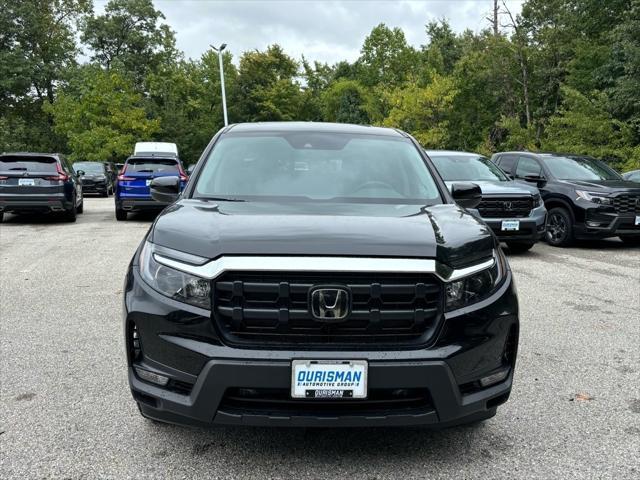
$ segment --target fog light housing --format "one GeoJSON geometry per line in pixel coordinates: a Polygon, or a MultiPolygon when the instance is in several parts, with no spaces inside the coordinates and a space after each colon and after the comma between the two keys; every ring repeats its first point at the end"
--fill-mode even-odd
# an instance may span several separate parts
{"type": "Polygon", "coordinates": [[[499,371],[487,376],[480,379],[479,382],[482,387],[487,387],[494,384],[498,383],[504,380],[508,376],[509,370],[508,368],[499,371]]]}
{"type": "Polygon", "coordinates": [[[600,222],[592,221],[588,221],[586,222],[587,226],[592,227],[597,227],[601,226],[602,223],[600,222]]]}
{"type": "Polygon", "coordinates": [[[166,386],[169,382],[169,378],[165,376],[144,369],[136,366],[135,369],[136,373],[142,380],[162,386],[166,386]]]}

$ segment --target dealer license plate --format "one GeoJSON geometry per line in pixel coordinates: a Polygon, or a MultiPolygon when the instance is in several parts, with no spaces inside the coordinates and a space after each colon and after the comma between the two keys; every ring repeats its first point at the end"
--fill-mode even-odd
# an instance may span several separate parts
{"type": "Polygon", "coordinates": [[[35,180],[33,179],[19,179],[18,181],[18,185],[21,186],[34,186],[35,184],[35,180]]]}
{"type": "Polygon", "coordinates": [[[518,220],[503,220],[501,224],[501,230],[504,231],[515,231],[519,230],[519,226],[520,224],[518,220]]]}
{"type": "Polygon", "coordinates": [[[636,226],[640,225],[640,215],[637,215],[635,218],[635,224],[636,226]]]}
{"type": "Polygon", "coordinates": [[[368,366],[366,361],[360,360],[346,361],[292,360],[292,378],[291,397],[296,398],[319,399],[354,399],[367,397],[367,376],[368,366]]]}

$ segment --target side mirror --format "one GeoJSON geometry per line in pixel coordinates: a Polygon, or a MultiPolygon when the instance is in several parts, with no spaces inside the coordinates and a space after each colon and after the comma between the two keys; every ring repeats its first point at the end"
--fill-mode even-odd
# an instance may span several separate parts
{"type": "Polygon", "coordinates": [[[178,198],[180,191],[180,178],[177,176],[169,176],[165,177],[159,177],[152,180],[150,186],[151,197],[156,201],[163,203],[172,203],[178,198]]]}
{"type": "Polygon", "coordinates": [[[459,205],[464,208],[476,208],[480,203],[482,199],[482,194],[481,189],[477,184],[471,183],[454,183],[451,188],[452,197],[456,202],[459,205]]]}
{"type": "Polygon", "coordinates": [[[78,176],[82,176],[86,174],[85,173],[83,170],[77,170],[76,172],[78,176]]]}
{"type": "Polygon", "coordinates": [[[524,175],[524,180],[529,183],[534,183],[539,187],[545,186],[546,180],[544,177],[535,175],[526,175],[525,177],[524,175]]]}

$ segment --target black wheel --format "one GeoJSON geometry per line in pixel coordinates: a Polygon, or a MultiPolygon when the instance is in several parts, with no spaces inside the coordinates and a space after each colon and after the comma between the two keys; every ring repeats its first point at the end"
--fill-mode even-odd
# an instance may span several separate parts
{"type": "Polygon", "coordinates": [[[82,214],[84,209],[84,203],[83,198],[80,204],[77,208],[77,213],[82,214]]]}
{"type": "Polygon", "coordinates": [[[117,207],[115,211],[116,219],[119,221],[126,221],[127,219],[127,213],[125,210],[118,208],[117,207]]]}
{"type": "Polygon", "coordinates": [[[4,212],[0,212],[0,223],[2,223],[4,214],[4,212]]]}
{"type": "Polygon", "coordinates": [[[635,246],[640,246],[640,235],[626,235],[622,236],[619,237],[622,241],[622,242],[628,245],[635,246]]]}
{"type": "Polygon", "coordinates": [[[105,189],[105,191],[101,192],[101,197],[104,197],[105,198],[109,196],[109,194],[108,189],[105,189]]]}
{"type": "Polygon", "coordinates": [[[78,209],[75,203],[76,202],[74,202],[72,207],[65,212],[65,220],[68,222],[75,222],[77,217],[78,209]]]}
{"type": "Polygon", "coordinates": [[[533,242],[512,241],[506,242],[506,243],[510,251],[514,253],[522,253],[527,251],[531,249],[535,243],[533,242]]]}
{"type": "Polygon", "coordinates": [[[546,237],[547,242],[551,245],[561,247],[568,246],[573,240],[573,231],[571,215],[565,208],[559,207],[550,210],[548,214],[546,237]]]}

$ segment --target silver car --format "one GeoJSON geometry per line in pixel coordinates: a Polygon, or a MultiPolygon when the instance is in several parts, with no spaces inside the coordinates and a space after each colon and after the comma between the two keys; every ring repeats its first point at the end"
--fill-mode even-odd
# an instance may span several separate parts
{"type": "Polygon", "coordinates": [[[545,234],[547,212],[538,190],[534,185],[526,185],[514,181],[496,165],[487,158],[479,154],[454,151],[426,150],[427,154],[434,164],[444,181],[450,187],[455,182],[472,182],[480,186],[482,193],[482,201],[475,211],[493,231],[500,241],[505,242],[512,251],[527,251],[545,234]]]}

